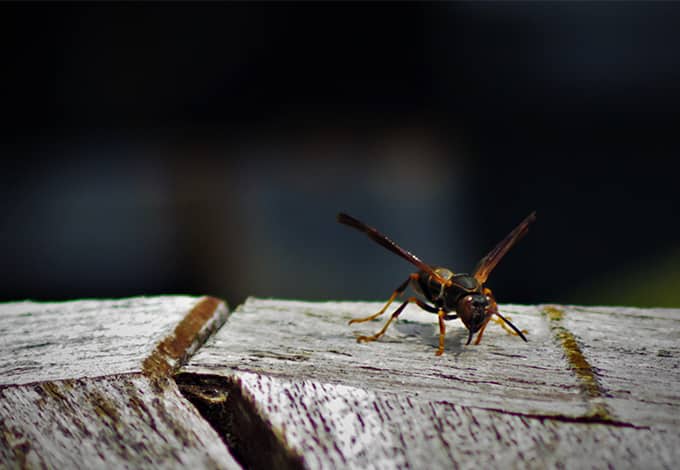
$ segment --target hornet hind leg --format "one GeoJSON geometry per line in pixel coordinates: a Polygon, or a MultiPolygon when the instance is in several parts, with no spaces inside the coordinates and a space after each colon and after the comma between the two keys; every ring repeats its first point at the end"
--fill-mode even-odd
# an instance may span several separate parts
{"type": "Polygon", "coordinates": [[[383,314],[395,299],[403,293],[411,281],[417,281],[418,277],[419,277],[418,273],[414,273],[409,276],[409,278],[400,285],[393,293],[387,302],[381,310],[374,314],[368,317],[351,319],[347,324],[359,323],[373,320],[383,314]]]}
{"type": "Polygon", "coordinates": [[[357,342],[369,342],[374,341],[382,337],[392,322],[393,321],[398,318],[398,317],[409,303],[416,303],[420,307],[428,312],[437,313],[438,311],[437,309],[431,306],[426,303],[415,297],[410,297],[398,307],[390,317],[381,330],[375,334],[370,336],[361,336],[357,337],[357,342]]]}

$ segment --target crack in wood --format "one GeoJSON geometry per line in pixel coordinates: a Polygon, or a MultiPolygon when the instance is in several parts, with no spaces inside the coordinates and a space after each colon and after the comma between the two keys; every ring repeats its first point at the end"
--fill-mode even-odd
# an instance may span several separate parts
{"type": "Polygon", "coordinates": [[[260,411],[252,398],[247,395],[238,378],[234,378],[186,373],[181,373],[175,376],[175,381],[184,397],[192,403],[203,417],[219,435],[234,457],[246,469],[267,469],[300,470],[305,468],[303,457],[286,444],[285,434],[276,430],[260,411]]]}
{"type": "Polygon", "coordinates": [[[313,381],[280,379],[253,373],[214,376],[193,372],[183,372],[179,379],[187,382],[185,394],[198,393],[203,401],[219,401],[223,407],[237,394],[241,409],[236,408],[224,415],[215,414],[212,418],[200,411],[213,426],[224,426],[224,421],[229,422],[226,438],[238,441],[228,445],[233,454],[239,446],[248,458],[259,458],[257,463],[239,454],[239,462],[246,468],[277,468],[277,464],[261,459],[269,450],[293,452],[297,459],[296,464],[308,468],[420,468],[424,465],[429,468],[561,468],[566,462],[570,468],[580,458],[598,468],[638,467],[648,460],[637,447],[648,449],[659,461],[652,460],[652,467],[671,468],[672,456],[665,451],[674,447],[677,437],[675,432],[659,435],[658,429],[589,415],[576,416],[536,413],[509,412],[505,409],[463,406],[446,401],[433,401],[392,393],[375,393],[358,388],[313,381]],[[244,422],[261,428],[257,433],[247,430],[233,419],[235,412],[245,413],[244,422]],[[261,447],[243,450],[243,440],[261,447]],[[268,439],[276,439],[267,446],[261,442],[268,439]],[[208,383],[218,384],[212,390],[208,383]]]}
{"type": "Polygon", "coordinates": [[[159,395],[150,379],[138,372],[95,377],[90,377],[6,386],[0,389],[0,468],[183,468],[193,463],[198,468],[232,469],[239,468],[212,428],[180,393],[176,385],[170,379],[159,395]]]}
{"type": "Polygon", "coordinates": [[[678,430],[678,311],[647,311],[602,307],[587,309],[556,306],[510,307],[532,331],[532,347],[500,338],[479,348],[463,348],[462,327],[451,333],[446,356],[435,360],[427,351],[436,328],[425,320],[391,330],[393,341],[381,348],[354,344],[344,328],[346,312],[356,310],[358,304],[249,301],[175,379],[172,374],[228,316],[223,303],[208,299],[169,298],[107,302],[79,301],[63,305],[11,304],[1,316],[10,331],[24,331],[23,321],[33,315],[35,336],[29,341],[12,334],[0,379],[0,462],[32,468],[154,467],[239,468],[227,450],[232,450],[245,468],[360,468],[382,466],[392,468],[557,468],[565,466],[676,468],[680,446],[678,430]]]}
{"type": "Polygon", "coordinates": [[[648,430],[652,427],[636,425],[629,422],[614,420],[611,416],[605,417],[595,414],[590,413],[580,416],[559,415],[547,414],[525,413],[515,412],[496,408],[468,407],[514,416],[532,419],[537,419],[541,421],[553,421],[569,423],[598,424],[602,424],[610,426],[635,429],[640,430],[648,430]]]}
{"type": "Polygon", "coordinates": [[[560,344],[571,369],[579,380],[581,389],[588,403],[589,410],[585,416],[571,419],[579,419],[592,420],[611,423],[616,422],[609,407],[604,403],[596,401],[605,397],[605,392],[598,380],[596,372],[583,353],[574,334],[569,331],[562,323],[565,313],[564,311],[554,306],[544,306],[542,313],[548,318],[550,328],[556,341],[560,344]]]}

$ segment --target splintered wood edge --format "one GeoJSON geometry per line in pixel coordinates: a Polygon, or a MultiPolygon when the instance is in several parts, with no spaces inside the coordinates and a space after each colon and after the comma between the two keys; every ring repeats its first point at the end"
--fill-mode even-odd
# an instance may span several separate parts
{"type": "Polygon", "coordinates": [[[152,379],[157,379],[167,377],[181,367],[193,353],[204,344],[207,339],[225,323],[229,313],[227,306],[222,300],[209,296],[202,298],[180,322],[175,328],[172,334],[163,339],[142,363],[142,373],[152,379]]]}

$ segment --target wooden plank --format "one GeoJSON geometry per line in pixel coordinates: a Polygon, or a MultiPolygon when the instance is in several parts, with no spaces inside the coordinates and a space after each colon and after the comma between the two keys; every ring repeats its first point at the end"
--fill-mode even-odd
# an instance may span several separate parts
{"type": "Polygon", "coordinates": [[[138,298],[104,301],[89,300],[57,303],[18,302],[0,305],[0,452],[0,468],[145,468],[197,466],[201,468],[240,469],[220,437],[180,393],[170,375],[227,319],[228,310],[223,302],[211,297],[185,297],[138,298]]]}
{"type": "Polygon", "coordinates": [[[562,322],[567,330],[571,331],[578,339],[584,354],[596,372],[597,383],[603,397],[601,401],[615,417],[641,425],[656,426],[665,425],[672,429],[680,428],[680,315],[678,310],[668,309],[650,310],[606,307],[586,308],[572,306],[565,309],[562,322]]]}
{"type": "Polygon", "coordinates": [[[142,374],[126,374],[116,376],[59,380],[0,388],[0,468],[185,468],[190,467],[203,468],[240,469],[214,430],[181,395],[173,381],[167,381],[162,387],[142,374]]]}
{"type": "Polygon", "coordinates": [[[437,341],[435,317],[410,307],[380,342],[355,344],[353,332],[370,333],[380,328],[380,321],[347,326],[349,318],[370,314],[382,306],[374,303],[313,303],[250,299],[233,314],[227,324],[181,370],[180,383],[185,385],[211,376],[211,387],[220,382],[238,406],[270,426],[292,459],[298,456],[308,468],[359,467],[422,467],[426,461],[428,468],[503,466],[539,468],[561,466],[672,468],[680,456],[680,404],[677,359],[680,330],[680,311],[541,306],[501,306],[519,327],[528,330],[529,344],[491,326],[480,346],[464,346],[467,332],[451,321],[444,356],[434,357],[437,341]],[[637,369],[629,368],[630,357],[637,358],[637,369]]]}
{"type": "MultiPolygon", "coordinates": [[[[234,409],[247,409],[249,420],[258,419],[272,428],[272,433],[280,437],[280,446],[289,453],[291,461],[299,460],[307,468],[519,468],[675,468],[680,440],[678,433],[584,421],[551,419],[457,405],[446,399],[438,401],[424,400],[416,396],[391,392],[378,393],[361,388],[307,380],[295,381],[264,375],[241,372],[236,374],[239,382],[233,382],[230,397],[234,409]]],[[[241,441],[260,440],[263,434],[244,434],[240,436],[241,441]]]]}
{"type": "Polygon", "coordinates": [[[50,303],[24,302],[5,303],[0,305],[0,385],[84,377],[92,377],[143,371],[146,366],[150,373],[153,368],[174,368],[183,355],[191,354],[209,334],[223,324],[229,312],[221,301],[210,297],[164,296],[160,297],[140,297],[118,300],[89,300],[50,303]]]}

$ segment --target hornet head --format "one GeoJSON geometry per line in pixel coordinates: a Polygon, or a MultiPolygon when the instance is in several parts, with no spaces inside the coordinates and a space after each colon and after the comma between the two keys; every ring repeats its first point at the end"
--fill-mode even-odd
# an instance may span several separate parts
{"type": "Polygon", "coordinates": [[[488,296],[482,294],[474,293],[463,296],[459,299],[456,310],[458,315],[466,327],[469,331],[469,336],[466,344],[470,344],[473,335],[479,331],[489,320],[493,314],[490,300],[488,296]]]}

